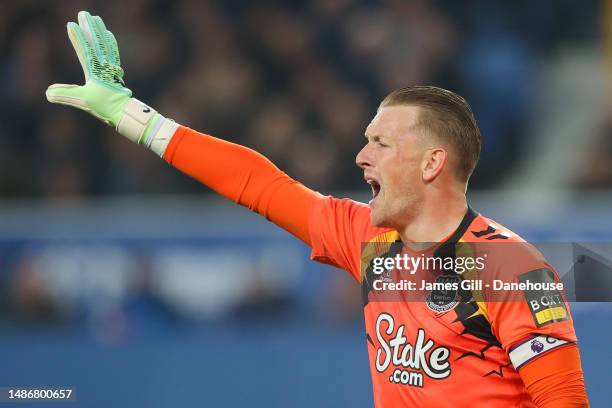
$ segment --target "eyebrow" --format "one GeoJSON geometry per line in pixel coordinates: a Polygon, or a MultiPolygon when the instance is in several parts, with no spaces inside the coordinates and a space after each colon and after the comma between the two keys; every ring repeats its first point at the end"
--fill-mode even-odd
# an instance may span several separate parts
{"type": "Polygon", "coordinates": [[[376,135],[371,135],[365,134],[364,137],[369,141],[371,140],[375,142],[385,138],[385,136],[384,135],[374,134],[376,135]]]}

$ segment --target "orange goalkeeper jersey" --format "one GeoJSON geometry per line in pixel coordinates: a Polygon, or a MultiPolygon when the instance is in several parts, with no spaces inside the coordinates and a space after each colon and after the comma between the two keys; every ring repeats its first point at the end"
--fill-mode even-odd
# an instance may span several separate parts
{"type": "MultiPolygon", "coordinates": [[[[473,281],[479,275],[476,266],[457,262],[466,255],[490,254],[482,278],[501,278],[512,283],[554,283],[558,281],[556,274],[535,249],[506,229],[470,210],[457,230],[441,243],[432,244],[435,261],[448,251],[455,259],[454,274],[425,267],[403,275],[391,269],[380,274],[378,259],[396,254],[398,235],[395,231],[375,227],[370,223],[370,207],[357,202],[324,197],[288,177],[263,156],[245,147],[180,127],[169,144],[164,156],[168,162],[227,198],[260,214],[290,232],[313,248],[312,258],[346,269],[362,286],[367,337],[376,408],[415,407],[532,407],[563,408],[588,406],[576,340],[567,304],[558,290],[540,290],[525,292],[491,291],[485,288],[412,292],[378,291],[377,283],[392,285],[406,276],[417,282],[448,284],[473,281]]],[[[410,254],[419,261],[419,254],[401,246],[397,255],[410,254]]]]}
{"type": "MultiPolygon", "coordinates": [[[[369,206],[350,200],[328,197],[314,200],[310,212],[310,235],[312,243],[312,259],[339,267],[349,272],[362,285],[367,345],[376,408],[403,407],[535,407],[517,370],[525,364],[557,348],[575,344],[576,338],[568,306],[561,292],[554,289],[524,293],[519,290],[514,298],[507,292],[501,291],[496,294],[485,288],[463,291],[462,300],[454,290],[438,292],[434,289],[413,292],[408,300],[402,298],[406,292],[377,291],[373,282],[378,280],[394,282],[393,273],[387,270],[381,274],[373,273],[374,247],[389,258],[392,244],[400,239],[395,231],[371,225],[369,206]]],[[[457,243],[473,243],[487,245],[504,242],[505,248],[486,261],[496,277],[503,277],[505,282],[547,281],[551,283],[559,282],[557,274],[538,252],[509,230],[469,209],[458,229],[435,248],[457,249],[457,243]]],[[[422,285],[425,269],[408,274],[417,286],[422,285]]],[[[446,274],[442,279],[452,280],[457,278],[446,274]]]]}

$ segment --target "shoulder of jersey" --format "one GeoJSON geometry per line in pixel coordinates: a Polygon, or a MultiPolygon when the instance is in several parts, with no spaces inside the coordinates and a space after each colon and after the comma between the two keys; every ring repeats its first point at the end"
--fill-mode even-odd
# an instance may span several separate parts
{"type": "Polygon", "coordinates": [[[534,245],[528,242],[520,236],[502,225],[479,214],[471,224],[460,241],[468,243],[482,244],[484,250],[489,254],[488,263],[497,262],[505,267],[511,266],[511,273],[524,272],[541,268],[551,268],[540,250],[534,245]],[[484,244],[491,243],[492,245],[484,244]],[[506,243],[511,245],[504,245],[506,243]]]}
{"type": "MultiPolygon", "coordinates": [[[[480,214],[479,213],[469,226],[459,241],[468,242],[516,242],[527,243],[525,239],[501,224],[480,214]]],[[[394,229],[385,227],[377,227],[369,223],[368,237],[367,241],[391,242],[399,240],[399,234],[394,229]]],[[[360,210],[367,214],[368,220],[370,215],[370,208],[366,204],[360,203],[362,208],[360,210]]]]}
{"type": "Polygon", "coordinates": [[[469,242],[526,242],[523,238],[506,227],[480,214],[479,213],[465,232],[460,241],[469,242]]]}

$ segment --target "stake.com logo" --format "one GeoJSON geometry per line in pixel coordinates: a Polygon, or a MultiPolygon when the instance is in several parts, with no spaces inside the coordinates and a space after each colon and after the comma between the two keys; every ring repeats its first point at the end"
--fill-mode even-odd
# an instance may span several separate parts
{"type": "Polygon", "coordinates": [[[418,329],[415,342],[411,343],[404,334],[405,326],[401,324],[395,332],[395,322],[393,316],[387,313],[382,313],[377,317],[376,328],[376,335],[380,346],[377,350],[375,366],[379,373],[385,372],[391,364],[396,368],[389,378],[389,382],[400,384],[423,387],[424,383],[423,373],[433,379],[443,379],[449,377],[451,373],[449,358],[451,352],[448,348],[441,346],[434,347],[436,342],[425,338],[425,332],[422,328],[418,329]],[[386,323],[386,329],[383,329],[382,325],[386,323]]]}

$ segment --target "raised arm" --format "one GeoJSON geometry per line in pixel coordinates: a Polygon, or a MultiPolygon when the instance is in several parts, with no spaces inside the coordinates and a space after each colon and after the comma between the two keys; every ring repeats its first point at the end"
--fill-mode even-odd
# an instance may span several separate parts
{"type": "Polygon", "coordinates": [[[262,215],[307,243],[311,245],[308,222],[310,207],[313,200],[320,198],[319,194],[305,187],[289,177],[262,155],[248,148],[191,130],[164,117],[152,108],[132,97],[132,91],[125,87],[117,43],[112,33],[107,30],[101,18],[82,11],[78,15],[78,24],[71,22],[67,23],[67,31],[85,75],[85,85],[54,84],[47,89],[46,96],[50,102],[72,106],[86,111],[114,128],[122,135],[134,142],[146,146],[175,167],[206,185],[223,196],[262,215]]]}
{"type": "Polygon", "coordinates": [[[308,224],[309,212],[312,201],[319,198],[319,194],[307,188],[284,173],[265,157],[251,149],[210,136],[202,134],[185,127],[179,127],[169,144],[164,156],[165,160],[173,166],[211,188],[223,196],[258,213],[299,238],[311,246],[308,224]]]}

